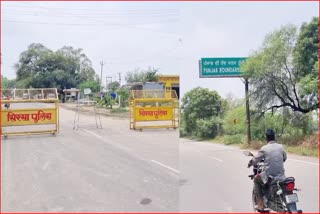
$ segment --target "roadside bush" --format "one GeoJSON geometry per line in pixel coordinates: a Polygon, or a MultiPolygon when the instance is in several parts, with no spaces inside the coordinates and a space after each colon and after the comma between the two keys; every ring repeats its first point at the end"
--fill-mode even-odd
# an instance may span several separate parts
{"type": "Polygon", "coordinates": [[[108,108],[112,109],[113,105],[115,105],[116,101],[112,99],[111,95],[109,94],[107,94],[103,99],[98,101],[98,105],[107,107],[108,108]]]}
{"type": "Polygon", "coordinates": [[[196,120],[196,127],[193,133],[196,137],[205,138],[213,138],[217,136],[218,132],[218,128],[219,124],[221,127],[221,122],[218,118],[214,117],[209,118],[211,119],[200,119],[196,120]]]}
{"type": "Polygon", "coordinates": [[[117,92],[118,96],[120,96],[120,107],[125,107],[129,106],[129,90],[126,88],[119,88],[117,92]]]}
{"type": "Polygon", "coordinates": [[[247,139],[245,135],[241,134],[236,134],[234,135],[224,135],[224,139],[223,140],[225,144],[229,145],[233,144],[237,144],[246,143],[246,139],[247,139]]]}
{"type": "Polygon", "coordinates": [[[182,99],[181,106],[181,112],[184,113],[180,116],[185,120],[185,128],[186,132],[193,136],[202,137],[213,137],[217,135],[217,125],[212,117],[219,117],[223,115],[224,111],[224,101],[216,91],[211,91],[206,88],[197,87],[191,90],[184,95],[182,99]]]}
{"type": "Polygon", "coordinates": [[[226,135],[230,135],[245,134],[246,132],[246,115],[245,106],[239,106],[227,112],[223,122],[223,128],[226,135]]]}

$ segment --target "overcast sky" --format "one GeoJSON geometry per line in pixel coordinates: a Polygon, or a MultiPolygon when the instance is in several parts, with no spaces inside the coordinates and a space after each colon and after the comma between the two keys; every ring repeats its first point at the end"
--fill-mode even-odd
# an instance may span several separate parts
{"type": "Polygon", "coordinates": [[[197,86],[206,87],[215,90],[225,98],[229,93],[238,98],[244,97],[244,85],[239,78],[217,79],[199,79],[198,60],[203,57],[245,57],[250,55],[255,49],[259,48],[266,34],[286,24],[294,24],[299,26],[304,22],[309,22],[313,16],[318,16],[318,2],[188,2],[1,2],[2,8],[2,75],[11,78],[15,77],[14,63],[18,61],[19,54],[27,49],[31,43],[40,43],[54,51],[66,45],[82,49],[92,62],[95,72],[100,75],[100,61],[104,61],[103,81],[108,75],[118,80],[118,73],[121,73],[123,83],[126,72],[139,68],[144,69],[150,66],[159,69],[161,74],[180,74],[180,85],[182,94],[197,86]]]}

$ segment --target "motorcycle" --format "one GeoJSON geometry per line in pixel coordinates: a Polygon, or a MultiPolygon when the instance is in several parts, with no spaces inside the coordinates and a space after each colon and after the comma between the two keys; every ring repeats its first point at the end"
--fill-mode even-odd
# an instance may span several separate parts
{"type": "MultiPolygon", "coordinates": [[[[280,180],[274,179],[270,176],[267,182],[262,189],[263,197],[264,204],[265,208],[264,212],[270,212],[270,210],[277,212],[287,213],[302,213],[302,210],[298,210],[296,204],[298,201],[298,195],[293,191],[300,191],[300,189],[295,188],[295,181],[294,177],[288,177],[284,180],[280,180]]],[[[264,160],[261,160],[257,165],[253,166],[253,174],[248,176],[252,179],[258,174],[264,171],[264,160]]],[[[258,204],[257,195],[254,187],[252,193],[252,198],[253,208],[255,212],[258,212],[257,205],[258,204]]],[[[247,151],[242,152],[247,156],[255,156],[251,152],[247,151]]]]}

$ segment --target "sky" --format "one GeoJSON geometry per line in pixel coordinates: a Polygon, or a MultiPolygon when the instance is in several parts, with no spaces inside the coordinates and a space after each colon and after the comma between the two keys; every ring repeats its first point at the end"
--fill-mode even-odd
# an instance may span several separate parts
{"type": "Polygon", "coordinates": [[[106,77],[112,77],[113,81],[119,79],[120,72],[122,85],[126,73],[137,68],[144,69],[150,67],[157,68],[161,74],[180,74],[180,90],[181,96],[191,89],[199,86],[215,90],[223,97],[231,96],[238,98],[244,98],[244,84],[240,78],[199,78],[199,71],[198,60],[205,57],[247,57],[260,47],[266,34],[271,32],[286,24],[293,24],[299,26],[304,22],[310,22],[313,16],[318,16],[318,2],[1,2],[1,9],[2,75],[9,78],[15,78],[15,71],[12,65],[18,61],[20,53],[26,50],[31,43],[40,43],[54,51],[67,45],[82,49],[91,61],[96,73],[100,76],[101,67],[100,62],[104,61],[102,81],[106,82],[106,77]]]}

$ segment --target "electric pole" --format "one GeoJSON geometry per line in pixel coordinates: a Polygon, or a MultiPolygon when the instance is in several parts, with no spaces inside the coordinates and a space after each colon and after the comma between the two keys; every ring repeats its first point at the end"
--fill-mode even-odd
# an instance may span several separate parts
{"type": "Polygon", "coordinates": [[[100,85],[100,97],[102,101],[102,88],[103,88],[102,84],[102,80],[103,68],[104,62],[102,61],[100,62],[101,68],[101,72],[100,85]]]}
{"type": "Polygon", "coordinates": [[[118,75],[119,73],[119,84],[121,87],[121,73],[119,71],[118,75]]]}

